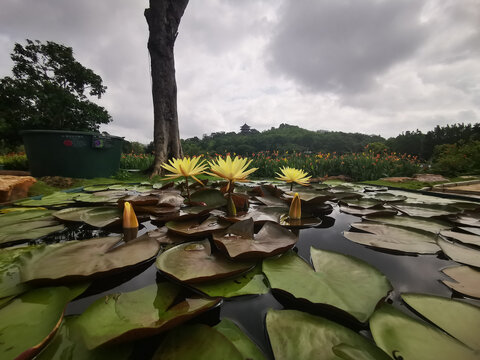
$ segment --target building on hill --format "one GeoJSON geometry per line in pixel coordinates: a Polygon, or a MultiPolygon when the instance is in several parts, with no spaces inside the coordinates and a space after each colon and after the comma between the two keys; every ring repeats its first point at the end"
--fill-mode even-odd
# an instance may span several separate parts
{"type": "Polygon", "coordinates": [[[257,130],[252,128],[247,124],[246,123],[242,125],[240,129],[240,134],[245,135],[250,134],[254,134],[259,132],[257,130]]]}

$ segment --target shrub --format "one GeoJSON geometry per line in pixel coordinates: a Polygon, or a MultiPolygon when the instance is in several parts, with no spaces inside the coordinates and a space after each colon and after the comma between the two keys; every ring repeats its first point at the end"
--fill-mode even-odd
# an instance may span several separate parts
{"type": "Polygon", "coordinates": [[[453,176],[480,173],[480,141],[473,141],[465,143],[461,142],[454,144],[449,144],[437,145],[434,149],[434,153],[432,159],[432,170],[446,176],[453,176]]]}
{"type": "Polygon", "coordinates": [[[28,171],[29,167],[27,157],[25,153],[11,153],[4,155],[0,156],[0,163],[4,164],[4,169],[9,170],[21,170],[28,171]]]}

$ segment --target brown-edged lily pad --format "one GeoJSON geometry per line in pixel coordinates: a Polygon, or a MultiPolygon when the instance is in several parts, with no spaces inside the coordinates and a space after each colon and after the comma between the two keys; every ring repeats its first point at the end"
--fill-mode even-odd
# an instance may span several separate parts
{"type": "Polygon", "coordinates": [[[242,262],[235,262],[226,258],[220,253],[212,253],[210,244],[208,240],[202,240],[204,241],[192,242],[178,245],[167,250],[160,254],[157,258],[156,265],[159,270],[181,282],[192,283],[197,283],[210,280],[221,279],[237,275],[252,268],[254,264],[242,262]]]}
{"type": "Polygon", "coordinates": [[[349,256],[329,251],[311,248],[311,254],[313,268],[296,254],[290,251],[277,258],[267,259],[263,261],[262,269],[269,281],[272,288],[286,292],[298,299],[304,299],[311,303],[329,307],[333,307],[347,313],[360,322],[365,322],[373,312],[378,302],[387,295],[391,288],[389,281],[381,272],[365,262],[349,256]]]}
{"type": "Polygon", "coordinates": [[[3,359],[28,359],[33,358],[54,335],[62,321],[64,309],[67,303],[83,292],[85,289],[85,285],[73,288],[63,287],[47,287],[32,290],[12,300],[6,305],[0,309],[0,357],[3,359]]]}
{"type": "Polygon", "coordinates": [[[101,228],[103,227],[116,225],[121,223],[121,218],[122,214],[121,210],[116,207],[74,207],[61,210],[54,213],[53,216],[64,221],[83,222],[91,226],[101,228]]]}
{"type": "Polygon", "coordinates": [[[453,226],[449,222],[437,219],[406,216],[388,216],[369,215],[362,218],[368,221],[385,224],[399,226],[419,230],[426,231],[431,233],[436,234],[443,230],[449,229],[453,226]]]}
{"type": "Polygon", "coordinates": [[[234,224],[222,231],[213,234],[213,238],[216,246],[221,250],[227,253],[230,258],[235,259],[257,259],[276,255],[284,252],[294,246],[298,239],[298,237],[288,230],[277,224],[272,222],[266,222],[258,233],[254,236],[254,222],[251,218],[234,224]]]}
{"type": "Polygon", "coordinates": [[[438,244],[446,255],[453,260],[463,264],[480,267],[480,250],[468,246],[462,245],[458,243],[454,243],[438,238],[437,241],[438,244]]]}
{"type": "Polygon", "coordinates": [[[461,227],[463,226],[457,228],[459,229],[470,234],[476,235],[480,236],[480,228],[472,227],[461,227]]]}
{"type": "Polygon", "coordinates": [[[437,253],[440,249],[436,242],[436,235],[426,232],[414,231],[396,226],[373,223],[365,223],[354,223],[350,225],[357,229],[368,232],[344,232],[343,234],[348,240],[371,247],[404,252],[406,253],[431,254],[437,253]]]}
{"type": "Polygon", "coordinates": [[[232,217],[227,215],[224,211],[219,210],[215,210],[211,212],[211,214],[231,223],[234,223],[252,218],[255,224],[260,224],[264,223],[268,221],[279,223],[281,216],[288,212],[288,208],[284,207],[257,206],[256,206],[251,206],[247,212],[237,213],[237,216],[232,217]]]}
{"type": "Polygon", "coordinates": [[[213,216],[211,216],[206,219],[197,218],[184,221],[171,221],[166,223],[165,226],[171,231],[177,234],[185,236],[194,237],[199,237],[208,235],[215,231],[224,229],[228,227],[231,223],[219,219],[213,216]]]}
{"type": "Polygon", "coordinates": [[[386,193],[376,193],[373,198],[378,201],[391,203],[392,202],[401,202],[407,200],[407,197],[403,195],[397,195],[385,192],[386,193]]]}
{"type": "Polygon", "coordinates": [[[21,273],[23,281],[32,281],[36,280],[53,281],[68,279],[78,280],[96,276],[101,276],[108,273],[115,272],[140,263],[153,257],[158,253],[160,246],[156,240],[148,238],[138,238],[109,250],[119,242],[120,237],[103,237],[80,241],[73,241],[61,244],[47,245],[33,253],[31,258],[23,266],[21,273]]]}
{"type": "Polygon", "coordinates": [[[210,189],[206,188],[197,191],[191,195],[190,199],[193,204],[202,204],[200,205],[196,205],[183,208],[182,210],[187,213],[192,214],[203,214],[212,210],[226,205],[227,201],[221,191],[214,189],[210,189]]]}
{"type": "Polygon", "coordinates": [[[442,280],[443,283],[450,288],[460,293],[471,297],[480,298],[480,271],[474,269],[468,266],[456,266],[443,269],[442,272],[454,280],[455,281],[446,280],[442,280]]]}
{"type": "Polygon", "coordinates": [[[108,295],[97,300],[84,311],[76,321],[88,349],[94,349],[101,345],[125,342],[154,335],[176,326],[198,315],[215,306],[219,303],[219,299],[186,298],[178,303],[177,298],[181,291],[181,287],[167,282],[154,284],[132,292],[108,295]]]}
{"type": "Polygon", "coordinates": [[[341,200],[340,199],[339,204],[346,206],[363,209],[382,208],[382,202],[374,199],[368,198],[363,198],[361,199],[347,199],[341,200]]]}
{"type": "Polygon", "coordinates": [[[450,231],[443,231],[439,234],[445,237],[453,239],[462,243],[476,245],[476,246],[480,246],[480,237],[479,235],[467,234],[458,232],[450,231]]]}
{"type": "Polygon", "coordinates": [[[24,221],[17,224],[13,224],[0,228],[0,244],[14,242],[19,242],[37,239],[65,229],[65,226],[57,221],[51,216],[50,220],[46,220],[24,221]]]}
{"type": "Polygon", "coordinates": [[[442,216],[449,216],[454,215],[460,212],[457,208],[448,205],[438,204],[417,204],[409,203],[411,204],[394,205],[392,204],[391,206],[401,212],[409,216],[426,217],[426,218],[442,216]]]}
{"type": "Polygon", "coordinates": [[[392,216],[397,214],[397,212],[398,211],[389,209],[381,208],[371,209],[373,208],[367,209],[363,209],[351,207],[343,206],[340,205],[340,211],[351,215],[358,216],[367,216],[371,215],[382,216],[392,216]]]}
{"type": "Polygon", "coordinates": [[[476,216],[472,214],[469,215],[467,214],[463,215],[460,215],[455,218],[451,219],[453,223],[463,226],[475,227],[480,228],[480,218],[477,214],[476,216]]]}

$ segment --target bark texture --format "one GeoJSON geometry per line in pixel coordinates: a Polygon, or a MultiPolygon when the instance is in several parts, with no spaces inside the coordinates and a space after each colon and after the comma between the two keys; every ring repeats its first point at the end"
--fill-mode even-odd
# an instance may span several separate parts
{"type": "Polygon", "coordinates": [[[152,172],[152,176],[162,173],[161,164],[171,157],[182,157],[182,152],[179,134],[177,106],[177,89],[175,76],[174,45],[178,32],[180,21],[188,4],[188,0],[150,0],[150,8],[146,9],[144,13],[149,27],[149,33],[148,48],[151,60],[152,91],[154,114],[154,140],[155,158],[152,172]]]}

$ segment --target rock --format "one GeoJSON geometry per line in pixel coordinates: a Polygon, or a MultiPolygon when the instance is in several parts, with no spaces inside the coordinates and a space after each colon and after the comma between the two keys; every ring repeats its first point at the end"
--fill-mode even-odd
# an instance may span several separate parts
{"type": "Polygon", "coordinates": [[[381,178],[380,180],[386,181],[394,183],[401,183],[414,180],[413,178],[409,177],[388,177],[386,178],[381,178]]]}
{"type": "Polygon", "coordinates": [[[434,174],[415,174],[414,176],[414,180],[422,182],[437,182],[448,181],[450,180],[440,175],[434,174]]]}
{"type": "Polygon", "coordinates": [[[36,179],[30,176],[20,176],[4,175],[0,175],[0,203],[8,202],[10,201],[27,197],[29,188],[36,182],[36,179]]]}

